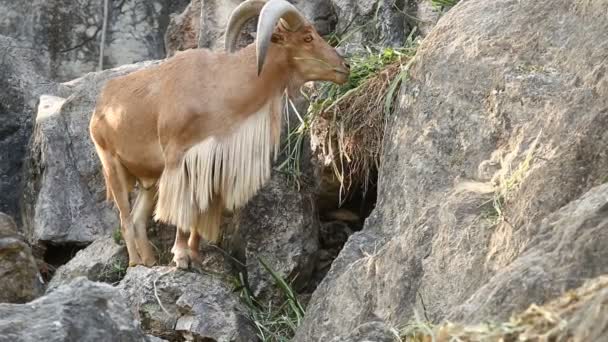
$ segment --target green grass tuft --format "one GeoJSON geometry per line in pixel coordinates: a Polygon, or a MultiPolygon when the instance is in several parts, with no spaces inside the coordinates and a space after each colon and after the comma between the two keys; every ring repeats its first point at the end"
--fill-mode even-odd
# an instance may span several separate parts
{"type": "Polygon", "coordinates": [[[458,0],[431,0],[431,4],[436,8],[440,9],[449,8],[454,6],[460,1],[458,0]]]}
{"type": "Polygon", "coordinates": [[[115,243],[120,245],[124,244],[124,241],[122,236],[121,229],[122,228],[118,227],[114,229],[112,236],[115,243]]]}
{"type": "Polygon", "coordinates": [[[414,39],[415,29],[407,39],[407,44],[401,48],[379,47],[367,47],[364,51],[350,57],[351,73],[348,82],[343,85],[339,85],[327,82],[316,84],[303,93],[310,103],[306,115],[296,114],[300,122],[292,128],[288,121],[288,136],[284,143],[283,154],[287,156],[277,169],[291,175],[299,187],[301,174],[300,161],[306,136],[313,130],[321,142],[325,161],[330,160],[334,174],[341,186],[340,201],[344,199],[353,185],[362,185],[366,189],[371,171],[379,167],[385,121],[392,112],[398,87],[407,79],[410,65],[419,43],[414,39]],[[328,126],[328,130],[320,135],[316,132],[319,122],[328,126]]]}
{"type": "Polygon", "coordinates": [[[261,341],[266,342],[285,342],[290,341],[293,337],[304,316],[305,310],[303,306],[297,298],[295,293],[290,285],[277,273],[271,269],[263,259],[257,258],[267,272],[271,275],[277,287],[281,292],[283,298],[283,302],[278,304],[270,302],[268,303],[263,303],[254,297],[247,285],[243,276],[241,273],[236,285],[239,291],[241,299],[248,309],[249,317],[257,329],[257,334],[261,341]]]}

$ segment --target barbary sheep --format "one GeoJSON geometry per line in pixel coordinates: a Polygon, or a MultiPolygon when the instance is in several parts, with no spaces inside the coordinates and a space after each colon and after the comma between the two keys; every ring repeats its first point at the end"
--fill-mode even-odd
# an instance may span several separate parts
{"type": "Polygon", "coordinates": [[[153,213],[156,220],[177,226],[176,240],[172,250],[177,267],[186,268],[199,258],[198,245],[201,237],[215,243],[220,237],[220,220],[223,209],[234,210],[244,205],[270,177],[272,162],[276,158],[280,139],[282,109],[281,102],[285,90],[301,86],[304,82],[323,80],[341,84],[348,80],[349,65],[317,32],[295,7],[284,0],[247,0],[232,11],[225,37],[227,52],[213,52],[206,49],[195,49],[182,52],[157,65],[108,81],[100,94],[90,122],[90,134],[101,162],[109,200],[113,199],[119,211],[122,231],[129,255],[129,265],[154,265],[156,260],[146,233],[147,221],[153,213]],[[237,38],[245,23],[259,14],[256,42],[235,52],[237,38]],[[131,213],[129,197],[137,182],[140,189],[131,213]]]}

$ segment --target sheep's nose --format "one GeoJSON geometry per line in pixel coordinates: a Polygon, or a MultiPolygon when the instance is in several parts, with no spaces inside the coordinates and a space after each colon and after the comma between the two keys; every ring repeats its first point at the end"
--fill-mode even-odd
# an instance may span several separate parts
{"type": "Polygon", "coordinates": [[[343,60],[342,64],[346,69],[350,70],[350,64],[348,62],[344,61],[343,60]]]}

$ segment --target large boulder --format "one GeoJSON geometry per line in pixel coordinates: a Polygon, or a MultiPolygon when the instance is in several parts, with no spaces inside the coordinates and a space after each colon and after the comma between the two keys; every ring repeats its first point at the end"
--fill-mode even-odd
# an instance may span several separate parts
{"type": "Polygon", "coordinates": [[[534,302],[539,304],[600,274],[608,272],[608,210],[608,187],[606,173],[608,166],[608,77],[606,71],[606,40],[600,38],[602,32],[608,32],[607,3],[603,1],[544,0],[531,2],[470,0],[459,3],[445,15],[421,45],[407,81],[402,88],[397,112],[389,119],[376,209],[366,223],[364,230],[351,236],[329,273],[314,294],[305,319],[298,332],[296,341],[325,340],[350,334],[355,328],[376,320],[395,328],[409,321],[415,311],[434,322],[446,319],[466,322],[504,318],[534,302]]]}
{"type": "Polygon", "coordinates": [[[69,283],[74,279],[83,276],[92,281],[97,281],[111,283],[115,283],[121,280],[125,273],[128,265],[128,258],[127,251],[125,246],[117,243],[114,238],[106,237],[96,240],[84,249],[79,251],[69,262],[59,267],[56,271],[48,285],[47,292],[51,291],[61,285],[69,283]]]}
{"type": "Polygon", "coordinates": [[[0,302],[19,303],[28,302],[43,293],[43,286],[36,262],[33,256],[30,248],[17,233],[17,228],[11,217],[5,214],[0,212],[0,302]]]}
{"type": "Polygon", "coordinates": [[[31,50],[20,46],[19,42],[8,37],[0,36],[0,85],[0,126],[0,211],[5,212],[19,221],[20,209],[19,205],[22,188],[22,172],[23,162],[27,149],[27,145],[31,135],[36,106],[40,95],[47,93],[58,93],[62,87],[50,81],[43,76],[38,65],[42,60],[37,54],[33,54],[31,50]]]}
{"type": "Polygon", "coordinates": [[[23,228],[29,240],[34,244],[87,244],[101,237],[109,236],[119,225],[117,212],[109,202],[105,201],[105,189],[100,162],[95,152],[89,133],[88,126],[100,89],[107,80],[153,64],[158,62],[143,62],[138,64],[125,66],[102,72],[89,74],[70,83],[73,93],[69,97],[41,96],[32,140],[26,161],[25,184],[23,206],[23,228]]]}
{"type": "Polygon", "coordinates": [[[285,279],[292,281],[295,289],[302,289],[308,284],[317,259],[319,223],[312,195],[304,191],[298,191],[292,183],[283,175],[276,173],[272,178],[244,208],[238,211],[229,224],[225,247],[245,263],[249,286],[255,296],[267,299],[276,296],[279,290],[270,272],[264,268],[262,261],[273,271],[285,279]]]}
{"type": "Polygon", "coordinates": [[[128,342],[135,341],[148,341],[131,315],[123,297],[118,290],[106,284],[92,282],[81,277],[71,283],[60,287],[45,296],[26,304],[0,304],[0,341],[22,342],[50,341],[48,342],[113,341],[128,342]]]}
{"type": "MultiPolygon", "coordinates": [[[[0,34],[16,38],[20,46],[45,57],[39,64],[45,75],[59,81],[66,81],[95,70],[98,64],[104,17],[104,1],[46,0],[36,0],[25,3],[8,0],[0,0],[0,11],[3,15],[3,19],[0,23],[0,34]]],[[[188,0],[160,0],[148,1],[136,0],[134,1],[109,1],[104,59],[104,67],[109,68],[146,60],[163,58],[165,53],[163,36],[171,13],[182,11],[188,4],[188,0]]]]}
{"type": "Polygon", "coordinates": [[[129,268],[126,276],[121,282],[119,286],[136,318],[140,321],[143,329],[150,334],[171,340],[179,340],[188,339],[197,341],[240,342],[248,342],[257,340],[251,321],[247,318],[245,309],[225,277],[220,274],[201,274],[183,271],[167,267],[159,267],[149,268],[138,266],[133,268],[129,268]]]}

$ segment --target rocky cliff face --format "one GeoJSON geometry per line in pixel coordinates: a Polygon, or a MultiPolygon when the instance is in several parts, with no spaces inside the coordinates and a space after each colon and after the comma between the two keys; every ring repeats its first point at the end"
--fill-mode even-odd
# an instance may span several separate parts
{"type": "Polygon", "coordinates": [[[608,31],[607,4],[601,1],[469,1],[462,2],[447,13],[423,42],[400,96],[399,110],[389,119],[377,207],[362,231],[351,237],[311,301],[304,324],[300,328],[297,341],[325,340],[337,336],[347,336],[353,329],[376,320],[391,328],[407,323],[416,311],[434,321],[445,319],[470,322],[505,318],[533,302],[539,304],[608,270],[606,210],[608,197],[606,181],[608,130],[608,89],[606,43],[599,33],[608,31]]]}
{"type": "MultiPolygon", "coordinates": [[[[1,0],[0,5],[0,13],[4,13],[0,24],[0,34],[15,38],[21,48],[27,49],[38,57],[46,57],[37,61],[46,76],[59,81],[67,81],[97,69],[104,18],[104,1],[86,1],[64,0],[16,2],[11,0],[1,0]]],[[[108,6],[104,67],[109,68],[146,60],[163,58],[165,54],[163,35],[170,19],[170,14],[182,11],[189,4],[187,0],[170,1],[164,0],[145,1],[139,0],[124,1],[110,0],[108,6]]]]}
{"type": "Polygon", "coordinates": [[[31,50],[20,47],[17,41],[0,35],[0,49],[2,53],[0,60],[0,105],[0,210],[16,218],[20,218],[20,208],[19,204],[22,190],[22,167],[33,125],[33,119],[38,98],[42,94],[60,92],[60,86],[42,76],[40,69],[37,65],[37,56],[33,55],[31,50]]]}
{"type": "MultiPolygon", "coordinates": [[[[250,305],[239,296],[245,287],[265,303],[280,297],[274,280],[259,262],[261,257],[304,298],[314,289],[294,341],[396,341],[396,331],[416,318],[435,323],[447,320],[464,324],[507,319],[535,303],[540,305],[590,280],[599,291],[587,297],[587,285],[576,291],[577,305],[565,326],[578,336],[602,339],[604,309],[594,303],[604,300],[608,253],[608,45],[601,33],[608,32],[608,4],[603,0],[462,1],[446,13],[429,1],[355,1],[333,0],[293,1],[323,34],[335,34],[346,52],[360,51],[365,45],[400,46],[412,31],[425,37],[398,94],[395,113],[388,117],[376,207],[360,232],[353,232],[346,219],[321,222],[313,189],[308,185],[298,190],[279,172],[244,209],[225,218],[225,241],[219,246],[203,246],[205,261],[200,272],[181,272],[167,267],[175,228],[151,223],[150,230],[161,266],[126,268],[125,249],[116,233],[119,217],[105,197],[100,166],[88,135],[88,122],[100,89],[108,79],[159,63],[166,54],[198,46],[220,49],[227,15],[240,1],[193,0],[186,9],[187,1],[111,1],[106,64],[111,70],[89,73],[97,64],[101,4],[35,1],[22,5],[0,0],[0,31],[19,39],[0,37],[0,108],[0,210],[14,217],[19,224],[0,213],[0,302],[28,302],[44,293],[32,247],[62,252],[69,261],[56,270],[44,296],[26,304],[0,304],[0,342],[6,335],[11,341],[107,339],[130,341],[159,340],[145,334],[175,340],[216,341],[256,341],[260,322],[251,321],[250,305]],[[71,255],[73,246],[85,249],[71,255]]],[[[243,44],[254,39],[255,33],[249,30],[242,36],[243,44]]],[[[301,162],[308,177],[313,173],[309,161],[301,162]]]]}

